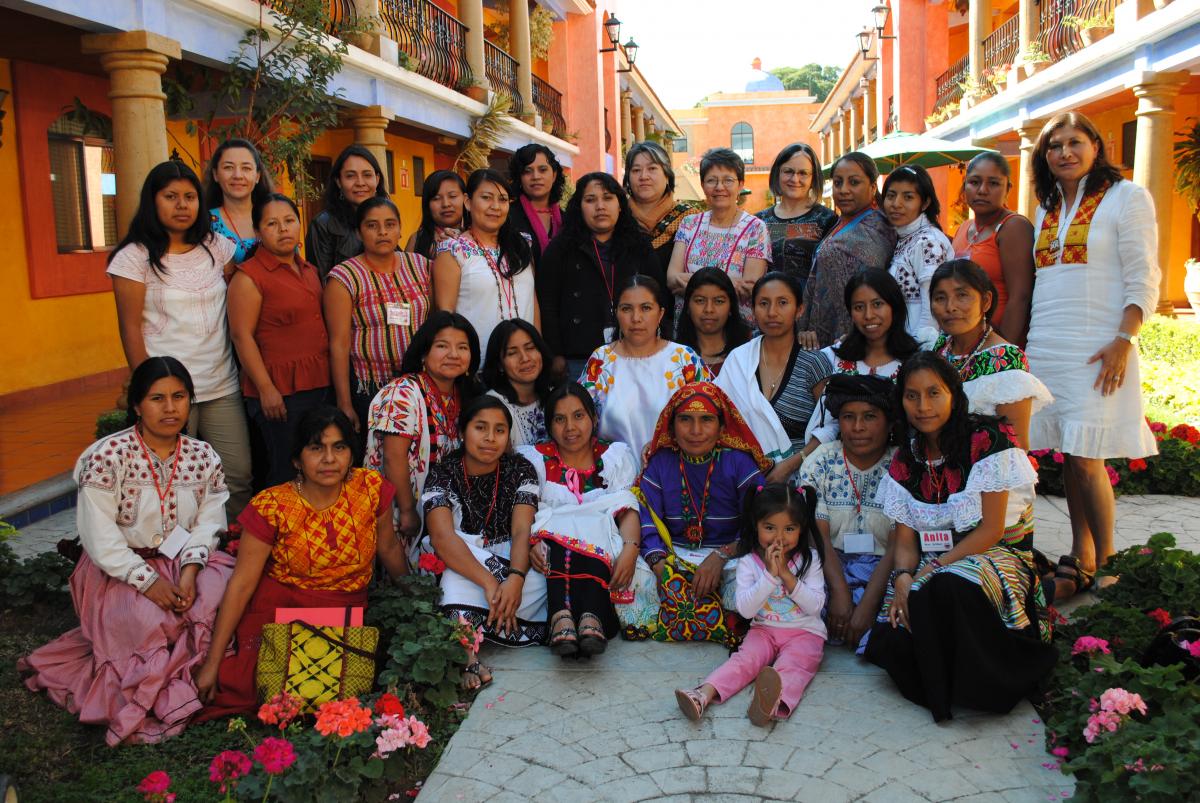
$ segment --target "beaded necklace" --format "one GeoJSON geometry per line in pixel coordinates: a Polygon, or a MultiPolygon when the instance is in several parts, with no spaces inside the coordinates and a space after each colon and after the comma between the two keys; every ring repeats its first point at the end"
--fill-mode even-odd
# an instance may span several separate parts
{"type": "Polygon", "coordinates": [[[968,353],[961,356],[952,353],[953,338],[948,337],[945,343],[938,353],[949,362],[952,366],[956,366],[961,378],[965,381],[970,374],[975,360],[979,354],[986,350],[983,346],[992,332],[992,328],[989,323],[985,323],[983,331],[979,339],[968,353]]]}
{"type": "Polygon", "coordinates": [[[703,539],[703,526],[710,494],[711,481],[720,451],[715,450],[707,456],[699,459],[687,457],[686,462],[701,464],[707,459],[708,465],[699,510],[695,504],[695,496],[692,492],[685,469],[685,457],[681,450],[679,454],[679,466],[681,481],[682,518],[684,525],[684,538],[693,546],[699,546],[703,539]]]}

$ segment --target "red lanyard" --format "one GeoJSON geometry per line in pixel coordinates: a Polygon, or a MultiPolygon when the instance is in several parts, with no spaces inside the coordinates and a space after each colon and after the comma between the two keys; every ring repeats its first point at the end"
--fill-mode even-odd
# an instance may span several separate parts
{"type": "Polygon", "coordinates": [[[428,378],[423,372],[416,377],[426,399],[427,405],[430,409],[434,423],[434,437],[441,435],[449,441],[455,439],[455,434],[452,429],[455,425],[457,414],[457,405],[455,401],[456,390],[452,389],[449,399],[450,403],[446,404],[446,398],[432,379],[428,378]]]}
{"type": "MultiPolygon", "coordinates": [[[[495,472],[495,480],[491,502],[488,511],[480,528],[480,535],[482,535],[494,512],[496,506],[500,481],[500,466],[498,462],[495,472]]],[[[463,462],[463,474],[465,487],[467,492],[465,496],[469,497],[471,489],[470,477],[467,474],[465,456],[463,462]]],[[[465,498],[464,503],[468,501],[465,498]]]]}
{"type": "MultiPolygon", "coordinates": [[[[695,240],[705,226],[705,214],[711,222],[711,212],[707,212],[702,214],[696,229],[689,242],[684,261],[685,267],[690,264],[690,254],[695,240]]],[[[742,229],[734,240],[733,245],[725,262],[724,272],[728,273],[739,244],[750,228],[750,224],[746,224],[742,229]]],[[[734,226],[741,222],[740,213],[739,220],[734,222],[734,226]]]]}
{"type": "Polygon", "coordinates": [[[843,458],[847,476],[851,485],[856,501],[856,515],[861,515],[862,509],[862,495],[858,488],[852,472],[850,463],[843,446],[843,458]]]}
{"type": "Polygon", "coordinates": [[[165,540],[167,515],[166,510],[166,501],[170,494],[176,475],[179,463],[179,453],[181,442],[181,437],[177,436],[175,451],[175,458],[172,465],[172,469],[164,491],[159,484],[158,473],[150,452],[136,426],[134,432],[136,437],[150,468],[150,472],[160,504],[160,513],[162,524],[162,535],[165,540]]]}
{"type": "Polygon", "coordinates": [[[615,302],[614,294],[615,290],[615,262],[610,264],[607,270],[604,262],[601,257],[596,240],[593,237],[592,244],[598,265],[607,290],[610,305],[615,302]]]}
{"type": "MultiPolygon", "coordinates": [[[[494,277],[499,295],[500,315],[502,321],[518,317],[515,287],[513,279],[502,274],[498,263],[491,255],[490,250],[472,236],[494,277]]],[[[506,261],[502,255],[500,262],[506,261]]]]}

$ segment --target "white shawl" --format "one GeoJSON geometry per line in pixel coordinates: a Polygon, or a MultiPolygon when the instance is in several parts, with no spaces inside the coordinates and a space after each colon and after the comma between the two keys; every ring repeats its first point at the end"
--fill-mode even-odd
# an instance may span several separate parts
{"type": "Polygon", "coordinates": [[[760,389],[756,374],[759,364],[762,337],[758,336],[733,350],[726,358],[715,383],[728,396],[747,423],[757,439],[766,457],[777,463],[790,456],[793,451],[792,442],[778,416],[760,389]]]}

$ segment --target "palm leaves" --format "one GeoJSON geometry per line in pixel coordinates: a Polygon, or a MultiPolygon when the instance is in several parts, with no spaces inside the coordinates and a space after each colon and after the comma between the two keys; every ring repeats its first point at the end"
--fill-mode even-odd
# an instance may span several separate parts
{"type": "Polygon", "coordinates": [[[469,173],[488,166],[490,153],[499,142],[509,125],[509,115],[513,102],[507,94],[497,92],[493,94],[486,111],[472,123],[471,134],[462,147],[454,165],[455,170],[462,173],[469,173]]]}
{"type": "Polygon", "coordinates": [[[1200,119],[1189,118],[1192,122],[1191,128],[1175,132],[1179,138],[1174,145],[1174,158],[1176,169],[1176,189],[1194,210],[1200,210],[1200,119]]]}

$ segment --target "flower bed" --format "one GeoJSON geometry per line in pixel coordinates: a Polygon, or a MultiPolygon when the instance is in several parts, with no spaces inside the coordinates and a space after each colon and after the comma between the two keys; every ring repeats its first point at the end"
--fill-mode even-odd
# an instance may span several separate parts
{"type": "Polygon", "coordinates": [[[1054,635],[1060,658],[1042,707],[1047,732],[1047,748],[1057,759],[1060,769],[1076,779],[1076,799],[1166,801],[1193,799],[1200,781],[1200,686],[1196,682],[1200,662],[1200,622],[1192,618],[1200,611],[1200,556],[1175,547],[1173,536],[1160,532],[1145,545],[1118,552],[1100,573],[1120,576],[1120,582],[1100,592],[1100,602],[1075,610],[1069,622],[1060,622],[1054,635]]]}
{"type": "MultiPolygon", "coordinates": [[[[1169,494],[1200,497],[1200,428],[1183,423],[1170,427],[1163,422],[1148,421],[1158,443],[1159,455],[1145,458],[1107,460],[1109,478],[1116,494],[1169,494]]],[[[1030,453],[1038,470],[1038,492],[1046,494],[1063,495],[1063,454],[1053,450],[1035,450],[1030,453]]]]}

